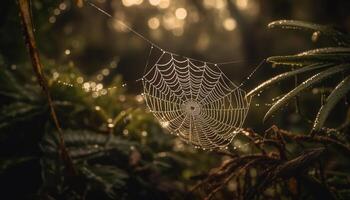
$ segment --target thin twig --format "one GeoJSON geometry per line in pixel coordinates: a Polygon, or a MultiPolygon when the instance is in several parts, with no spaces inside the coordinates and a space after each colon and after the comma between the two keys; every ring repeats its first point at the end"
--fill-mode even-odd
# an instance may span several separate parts
{"type": "Polygon", "coordinates": [[[324,136],[320,136],[314,135],[316,136],[304,135],[296,135],[289,132],[285,130],[279,129],[277,130],[283,135],[294,140],[298,141],[313,142],[327,144],[334,144],[334,145],[339,147],[345,151],[346,153],[350,155],[350,147],[336,140],[329,137],[324,136]]]}
{"type": "Polygon", "coordinates": [[[56,127],[58,131],[59,145],[59,151],[61,159],[63,160],[68,170],[72,175],[76,174],[74,166],[70,156],[65,146],[63,136],[63,132],[61,128],[60,124],[55,111],[51,95],[49,91],[48,85],[42,69],[42,65],[40,61],[39,54],[36,44],[34,33],[32,26],[32,21],[29,2],[28,0],[18,0],[20,18],[22,23],[23,32],[26,45],[28,49],[32,64],[33,69],[39,83],[42,89],[46,96],[48,103],[50,111],[51,116],[56,127]]]}

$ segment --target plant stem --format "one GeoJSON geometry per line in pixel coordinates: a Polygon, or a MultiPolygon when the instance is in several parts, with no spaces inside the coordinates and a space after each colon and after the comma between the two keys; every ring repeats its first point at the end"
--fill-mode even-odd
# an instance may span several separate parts
{"type": "Polygon", "coordinates": [[[63,137],[63,132],[56,114],[51,96],[47,82],[42,69],[42,65],[40,61],[38,49],[37,50],[34,34],[30,9],[29,0],[18,0],[20,19],[21,19],[25,43],[28,49],[33,69],[37,79],[42,89],[46,96],[48,103],[51,116],[55,125],[57,129],[57,134],[59,139],[59,143],[58,148],[60,156],[69,172],[72,175],[76,174],[76,172],[71,158],[65,146],[65,143],[63,137]]]}

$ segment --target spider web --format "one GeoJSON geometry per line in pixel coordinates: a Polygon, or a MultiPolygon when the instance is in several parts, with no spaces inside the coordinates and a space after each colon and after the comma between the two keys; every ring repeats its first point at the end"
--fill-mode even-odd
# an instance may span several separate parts
{"type": "Polygon", "coordinates": [[[179,56],[162,50],[162,53],[156,62],[144,75],[142,79],[144,92],[142,94],[149,109],[158,120],[162,126],[185,141],[203,149],[213,149],[226,147],[240,130],[247,115],[250,104],[250,100],[245,97],[245,91],[235,84],[218,68],[217,64],[194,60],[190,58],[179,56]]]}

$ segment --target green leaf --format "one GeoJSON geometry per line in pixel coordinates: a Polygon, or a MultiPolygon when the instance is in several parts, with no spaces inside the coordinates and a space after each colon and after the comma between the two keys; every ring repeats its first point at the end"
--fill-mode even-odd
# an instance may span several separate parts
{"type": "Polygon", "coordinates": [[[102,186],[105,191],[110,194],[113,194],[113,188],[120,188],[126,184],[126,179],[129,177],[126,171],[114,166],[104,165],[96,165],[94,166],[86,166],[79,168],[82,172],[87,178],[89,180],[98,184],[102,186]]]}
{"type": "Polygon", "coordinates": [[[328,26],[311,23],[302,21],[294,20],[277,20],[279,21],[274,21],[268,24],[268,28],[280,28],[285,29],[304,30],[316,32],[319,32],[324,35],[330,37],[340,45],[343,45],[350,44],[350,38],[346,35],[328,26]]]}
{"type": "Polygon", "coordinates": [[[302,21],[294,20],[276,20],[278,21],[274,21],[268,24],[268,28],[276,28],[293,29],[308,30],[319,31],[323,31],[327,30],[331,31],[334,29],[332,29],[327,26],[311,23],[302,21]]]}
{"type": "Polygon", "coordinates": [[[11,72],[7,70],[0,69],[0,85],[1,95],[20,100],[29,100],[33,101],[33,100],[37,99],[31,91],[27,91],[23,84],[14,76],[13,72],[11,72]]]}
{"type": "Polygon", "coordinates": [[[293,76],[310,71],[319,69],[331,66],[333,64],[316,64],[312,65],[306,66],[305,67],[292,71],[280,74],[262,83],[247,94],[246,96],[252,96],[266,88],[280,81],[293,76]]]}
{"type": "Polygon", "coordinates": [[[314,122],[313,129],[313,131],[319,131],[323,126],[329,114],[334,107],[340,100],[346,96],[346,95],[350,90],[350,76],[347,76],[344,80],[340,82],[337,86],[328,97],[327,96],[326,102],[320,109],[314,122]]]}
{"type": "Polygon", "coordinates": [[[29,157],[20,157],[8,158],[4,158],[0,159],[0,174],[4,171],[10,168],[18,165],[31,160],[36,159],[35,157],[31,157],[27,156],[29,157]]]}
{"type": "Polygon", "coordinates": [[[323,80],[324,79],[331,77],[330,76],[343,71],[349,69],[349,65],[345,64],[341,65],[339,65],[335,67],[333,67],[317,74],[311,77],[302,83],[291,91],[285,95],[280,99],[273,105],[271,107],[266,114],[263,121],[265,121],[285,104],[294,97],[304,90],[317,83],[323,80]]]}
{"type": "Polygon", "coordinates": [[[280,65],[301,66],[308,65],[321,62],[323,63],[327,62],[336,63],[340,63],[346,61],[346,62],[350,62],[350,55],[348,54],[327,54],[323,55],[302,55],[282,56],[274,56],[267,59],[267,62],[269,62],[280,65]]]}
{"type": "Polygon", "coordinates": [[[41,107],[34,105],[25,103],[17,102],[5,106],[1,108],[0,117],[0,128],[2,128],[15,124],[16,122],[28,120],[32,120],[33,117],[42,113],[45,111],[45,107],[41,107]]]}
{"type": "MultiPolygon", "coordinates": [[[[91,131],[83,130],[64,130],[64,138],[66,146],[67,147],[72,158],[77,161],[79,160],[83,161],[105,155],[111,150],[117,150],[122,154],[126,156],[130,153],[130,146],[136,146],[136,143],[126,140],[122,139],[110,134],[109,135],[97,133],[91,131]]],[[[54,157],[57,153],[57,145],[58,143],[57,134],[53,133],[45,136],[44,140],[41,145],[45,153],[54,157]]]]}
{"type": "Polygon", "coordinates": [[[350,48],[344,47],[327,47],[325,48],[319,48],[307,51],[304,52],[299,54],[299,55],[303,55],[303,54],[305,55],[316,54],[328,54],[341,53],[350,54],[350,48]]]}
{"type": "Polygon", "coordinates": [[[267,61],[275,64],[284,65],[302,66],[308,64],[320,63],[329,62],[343,62],[345,61],[350,62],[350,48],[336,47],[329,47],[327,48],[321,48],[303,52],[295,55],[285,56],[278,56],[268,57],[267,61]]]}

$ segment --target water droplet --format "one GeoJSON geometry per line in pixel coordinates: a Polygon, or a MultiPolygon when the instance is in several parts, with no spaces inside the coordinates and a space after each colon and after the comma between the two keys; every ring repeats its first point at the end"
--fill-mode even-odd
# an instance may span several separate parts
{"type": "Polygon", "coordinates": [[[105,76],[108,76],[110,73],[109,69],[106,68],[102,70],[102,74],[105,76]]]}
{"type": "Polygon", "coordinates": [[[96,76],[96,78],[98,81],[102,81],[103,79],[103,75],[99,74],[96,76]]]}
{"type": "Polygon", "coordinates": [[[144,138],[145,137],[148,135],[147,131],[142,131],[141,134],[144,138]]]}
{"type": "Polygon", "coordinates": [[[128,129],[124,129],[123,131],[123,135],[126,136],[130,133],[129,132],[128,129]]]}
{"type": "Polygon", "coordinates": [[[70,55],[71,51],[68,49],[66,49],[64,53],[66,54],[64,55],[70,55]]]}
{"type": "Polygon", "coordinates": [[[84,80],[83,77],[79,77],[76,79],[77,83],[82,84],[84,80]]]}
{"type": "Polygon", "coordinates": [[[311,40],[314,42],[316,42],[319,38],[321,34],[321,32],[319,31],[317,31],[313,33],[311,37],[311,40]]]}

